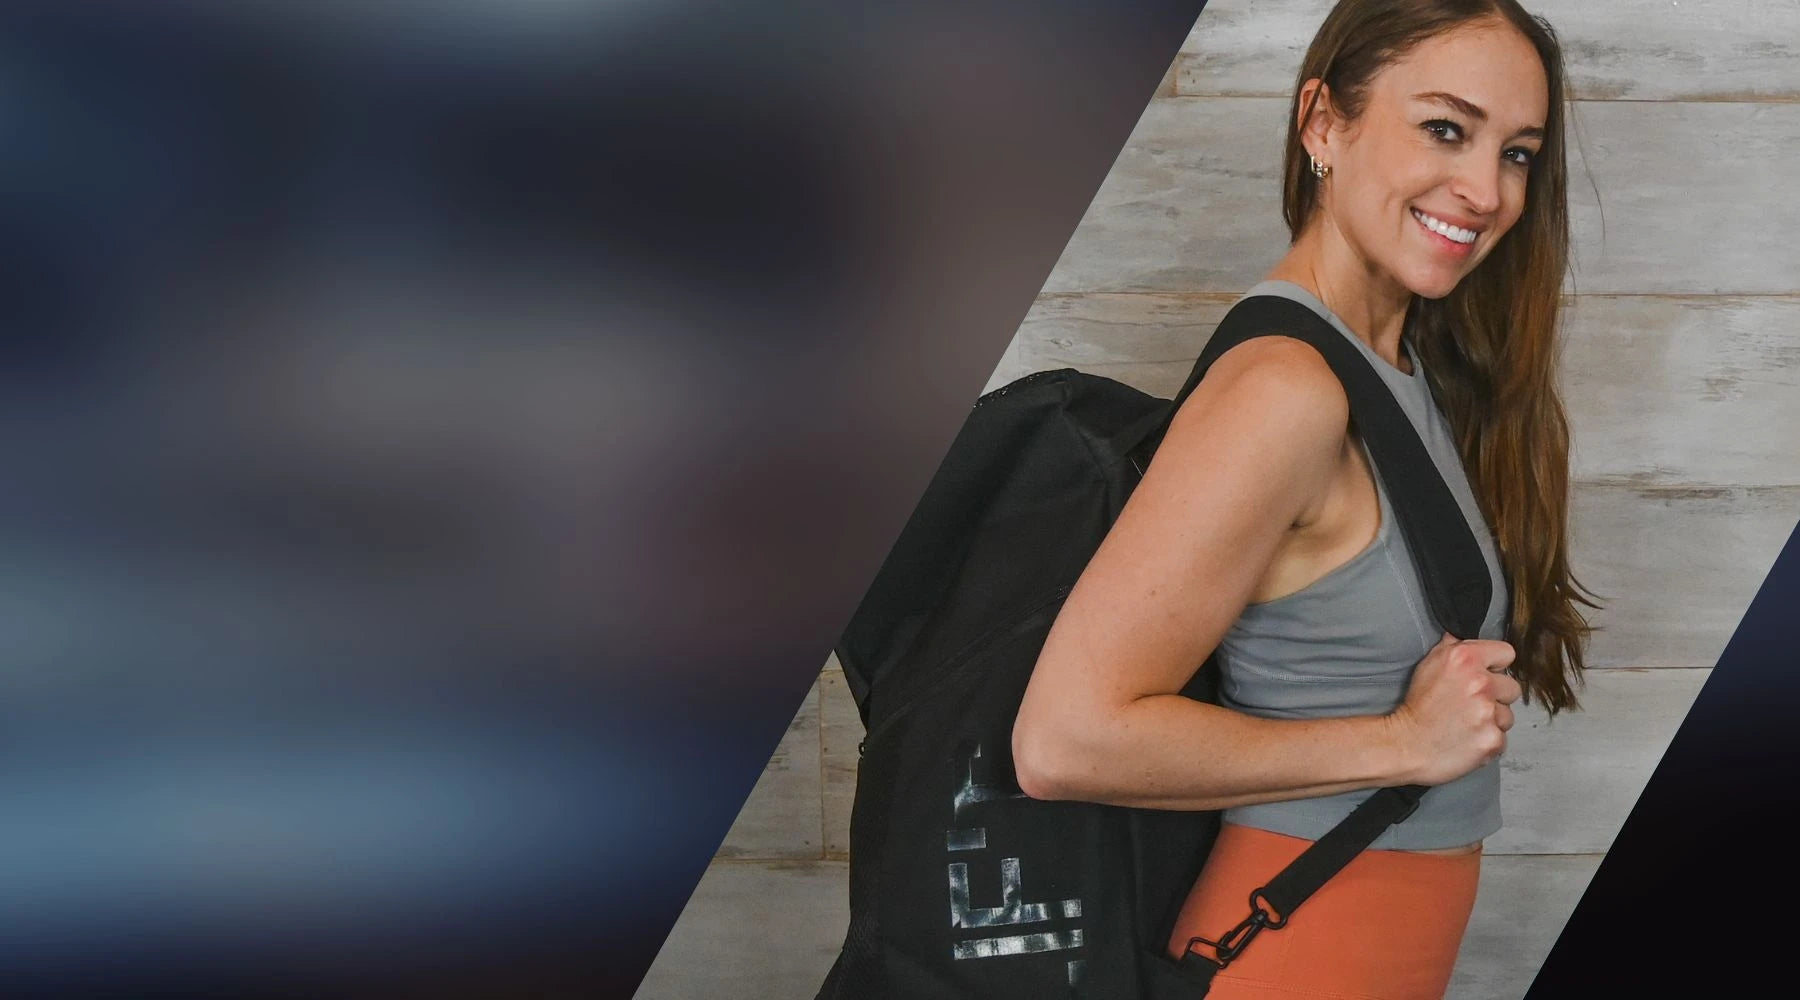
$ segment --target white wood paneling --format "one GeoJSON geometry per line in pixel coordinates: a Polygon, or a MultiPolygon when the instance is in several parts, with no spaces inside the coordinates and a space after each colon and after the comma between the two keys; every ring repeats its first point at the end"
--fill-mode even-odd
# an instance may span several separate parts
{"type": "Polygon", "coordinates": [[[1158,396],[1172,397],[1187,377],[1198,354],[1237,295],[1229,294],[1138,294],[1093,293],[1039,296],[984,388],[987,392],[1034,371],[1068,367],[1112,378],[1158,396]]]}
{"type": "MultiPolygon", "coordinates": [[[[1502,765],[1505,827],[1486,842],[1489,854],[1605,853],[1708,676],[1710,669],[1590,669],[1580,711],[1564,712],[1552,721],[1538,706],[1521,706],[1502,765]]],[[[828,729],[825,781],[826,855],[847,858],[850,811],[856,787],[855,745],[864,733],[839,672],[829,670],[822,675],[821,702],[828,729]],[[832,761],[832,744],[842,747],[838,761],[832,761]]]]}
{"type": "Polygon", "coordinates": [[[1572,431],[1572,467],[1577,477],[1626,479],[1644,484],[1800,485],[1800,436],[1778,429],[1800,427],[1800,298],[1715,296],[1653,297],[1575,296],[1567,312],[1563,385],[1572,431]]]}
{"type": "Polygon", "coordinates": [[[1572,561],[1577,578],[1603,596],[1605,607],[1585,614],[1598,629],[1590,646],[1590,666],[1637,667],[1708,667],[1715,663],[1800,516],[1800,487],[1651,487],[1625,482],[1579,484],[1573,492],[1570,520],[1572,561]]]}
{"type": "Polygon", "coordinates": [[[1539,706],[1517,706],[1517,716],[1501,763],[1504,828],[1484,843],[1490,855],[1603,853],[1609,848],[1711,671],[1702,669],[1682,670],[1613,669],[1588,671],[1581,711],[1560,713],[1553,721],[1539,706]]]}
{"type": "Polygon", "coordinates": [[[1048,278],[1042,291],[1055,293],[1093,291],[1231,291],[1249,287],[1277,261],[1288,243],[1279,210],[1279,170],[1285,111],[1277,99],[1153,100],[1145,111],[1048,278]]]}
{"type": "MultiPolygon", "coordinates": [[[[1800,51],[1800,6],[1786,0],[1681,3],[1668,0],[1527,0],[1527,9],[1549,21],[1563,44],[1566,68],[1574,95],[1584,99],[1675,100],[1792,100],[1800,96],[1800,81],[1790,66],[1800,51]]],[[[1237,95],[1284,96],[1291,93],[1304,51],[1333,4],[1332,0],[1210,0],[1176,60],[1176,92],[1182,95],[1237,95]]]]}
{"type": "Polygon", "coordinates": [[[820,678],[820,715],[822,731],[822,770],[824,818],[824,847],[826,857],[846,857],[850,849],[850,818],[854,799],[859,759],[857,746],[866,733],[850,691],[834,655],[820,678]]]}
{"type": "MultiPolygon", "coordinates": [[[[1488,842],[1481,889],[1448,996],[1454,1000],[1521,998],[1800,514],[1800,354],[1800,268],[1788,241],[1800,204],[1780,196],[1800,146],[1800,3],[1528,0],[1562,35],[1574,89],[1570,192],[1576,250],[1562,379],[1572,427],[1571,557],[1578,577],[1602,594],[1582,711],[1548,722],[1537,708],[1522,708],[1503,766],[1506,826],[1488,842]]],[[[1211,0],[986,387],[1044,368],[1076,367],[1172,396],[1220,316],[1286,249],[1277,175],[1293,70],[1331,0],[1211,0]]],[[[645,1000],[713,995],[812,996],[835,955],[847,921],[848,828],[862,727],[835,661],[829,661],[639,994],[645,1000]]]]}
{"type": "Polygon", "coordinates": [[[723,858],[821,858],[823,818],[820,741],[820,682],[815,680],[716,854],[723,858]]]}
{"type": "MultiPolygon", "coordinates": [[[[810,997],[816,993],[841,946],[848,921],[848,863],[840,861],[782,862],[718,862],[709,868],[634,997],[638,1000],[691,1000],[704,997],[810,997]]],[[[1522,997],[1600,863],[1597,855],[1502,855],[1483,858],[1480,888],[1447,996],[1448,1000],[1510,1000],[1522,997]]]]}
{"type": "Polygon", "coordinates": [[[1483,860],[1477,900],[1465,934],[1446,1000],[1515,1000],[1524,996],[1598,867],[1599,855],[1486,856],[1483,860]]]}
{"type": "MultiPolygon", "coordinates": [[[[1580,102],[1573,106],[1570,206],[1575,246],[1575,271],[1569,292],[1618,294],[1768,294],[1800,291],[1788,234],[1800,220],[1800,201],[1761,195],[1785,188],[1800,144],[1800,104],[1580,102]]],[[[1278,174],[1286,108],[1275,98],[1163,99],[1151,102],[1045,284],[1045,292],[1132,291],[1225,292],[1247,288],[1268,271],[1286,249],[1287,235],[1280,215],[1278,174]]]]}
{"type": "Polygon", "coordinates": [[[809,998],[815,996],[843,944],[848,918],[848,862],[815,860],[790,862],[716,861],[709,866],[635,995],[635,1000],[701,1000],[705,998],[809,998]]]}
{"type": "MultiPolygon", "coordinates": [[[[1800,297],[1675,296],[1579,296],[1566,298],[1562,390],[1572,429],[1571,470],[1577,480],[1627,480],[1639,485],[1800,485],[1800,436],[1771,430],[1800,426],[1800,297]]],[[[1165,398],[1175,393],[1236,293],[1090,293],[1040,296],[986,385],[990,390],[1032,371],[1066,366],[1113,378],[1165,398]]]]}

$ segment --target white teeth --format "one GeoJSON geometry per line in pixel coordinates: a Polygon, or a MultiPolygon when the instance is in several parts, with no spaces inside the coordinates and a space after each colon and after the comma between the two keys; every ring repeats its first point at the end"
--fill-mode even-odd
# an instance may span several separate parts
{"type": "Polygon", "coordinates": [[[1457,242],[1466,244],[1473,242],[1477,234],[1475,231],[1453,226],[1413,208],[1412,214],[1428,228],[1457,242]]]}

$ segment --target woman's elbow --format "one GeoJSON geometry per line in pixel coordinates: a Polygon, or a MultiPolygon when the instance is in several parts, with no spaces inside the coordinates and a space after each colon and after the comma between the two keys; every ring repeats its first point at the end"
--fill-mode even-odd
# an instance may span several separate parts
{"type": "Polygon", "coordinates": [[[1015,777],[1020,790],[1029,797],[1042,800],[1066,799],[1080,797],[1072,779],[1076,771],[1070,764],[1073,749],[1066,737],[1067,728],[1022,713],[1015,721],[1011,740],[1015,777]]]}

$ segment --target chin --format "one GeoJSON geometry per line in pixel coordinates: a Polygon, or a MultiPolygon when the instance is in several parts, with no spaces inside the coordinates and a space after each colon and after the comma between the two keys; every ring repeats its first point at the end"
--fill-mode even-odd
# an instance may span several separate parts
{"type": "Polygon", "coordinates": [[[1461,272],[1449,274],[1438,272],[1427,272],[1407,276],[1401,283],[1412,293],[1426,299],[1441,299],[1453,292],[1464,276],[1461,272]]]}

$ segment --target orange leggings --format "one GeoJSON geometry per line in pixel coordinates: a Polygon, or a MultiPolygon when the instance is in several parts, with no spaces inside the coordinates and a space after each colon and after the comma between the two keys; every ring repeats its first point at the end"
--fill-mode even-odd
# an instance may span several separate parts
{"type": "MultiPolygon", "coordinates": [[[[1207,1000],[1322,1000],[1327,997],[1360,1000],[1442,1000],[1476,895],[1481,853],[1438,855],[1392,850],[1367,850],[1294,911],[1285,927],[1262,930],[1234,961],[1215,976],[1207,1000]]],[[[1195,934],[1214,941],[1249,915],[1250,892],[1265,883],[1310,845],[1307,839],[1226,823],[1179,915],[1168,949],[1179,958],[1195,934]]],[[[1215,953],[1205,944],[1193,947],[1208,958],[1215,953]]]]}

